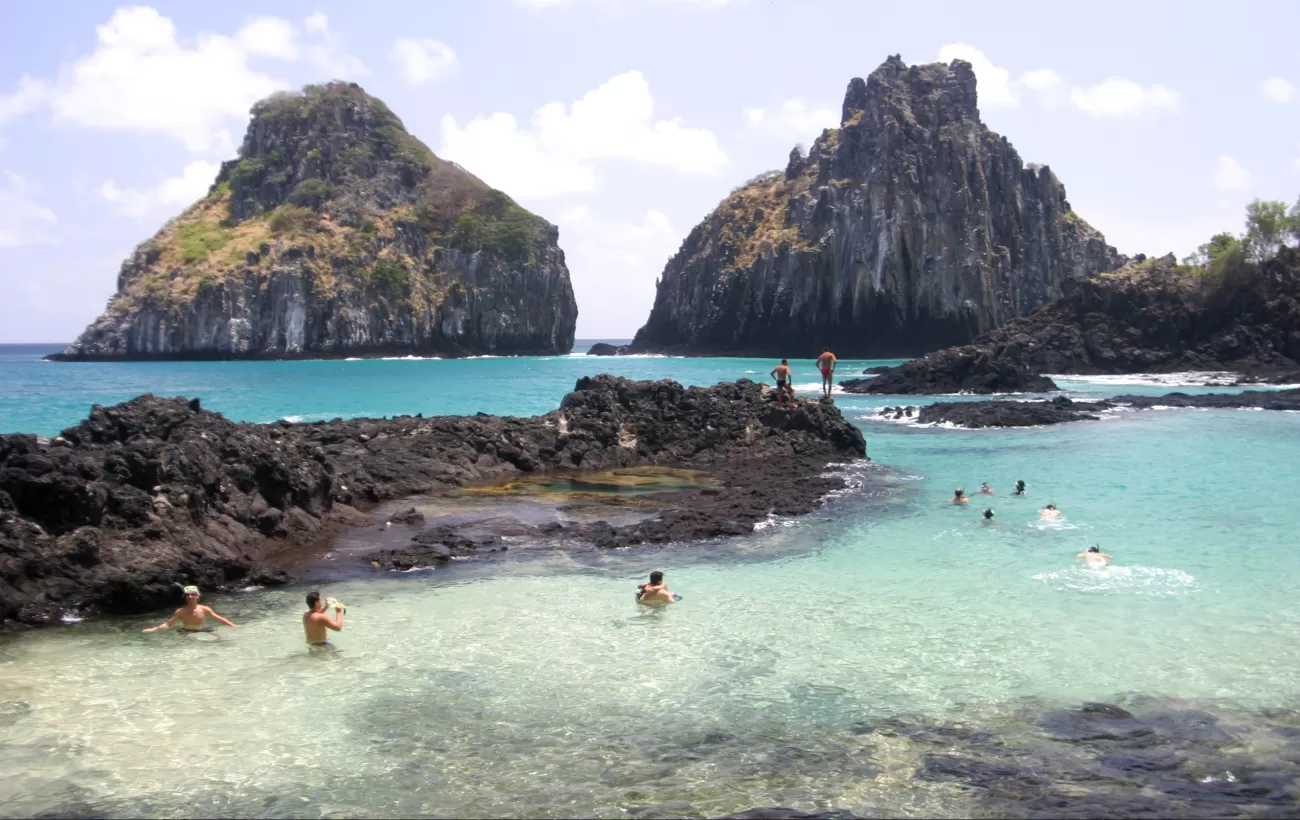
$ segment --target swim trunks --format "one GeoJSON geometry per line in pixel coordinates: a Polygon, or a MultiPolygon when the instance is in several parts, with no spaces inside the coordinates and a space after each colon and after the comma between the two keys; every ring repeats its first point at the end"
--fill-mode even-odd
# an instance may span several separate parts
{"type": "Polygon", "coordinates": [[[216,630],[212,627],[205,627],[200,629],[184,628],[183,627],[181,631],[185,633],[195,634],[198,633],[211,633],[216,630]]]}
{"type": "Polygon", "coordinates": [[[827,379],[831,378],[832,374],[832,370],[829,368],[821,368],[821,372],[824,378],[827,379]]]}
{"type": "Polygon", "coordinates": [[[777,383],[777,389],[780,390],[785,388],[786,384],[785,380],[778,379],[776,385],[777,383]]]}

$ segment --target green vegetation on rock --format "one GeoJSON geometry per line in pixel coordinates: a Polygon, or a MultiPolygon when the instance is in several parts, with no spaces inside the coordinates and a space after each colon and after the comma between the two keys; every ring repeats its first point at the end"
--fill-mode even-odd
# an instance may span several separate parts
{"type": "Polygon", "coordinates": [[[1245,229],[1240,236],[1225,232],[1217,234],[1182,261],[1182,270],[1189,274],[1223,279],[1253,272],[1259,264],[1273,257],[1284,247],[1300,245],[1300,199],[1288,210],[1285,202],[1256,199],[1247,206],[1245,229]]]}
{"type": "Polygon", "coordinates": [[[215,251],[225,247],[233,237],[233,232],[223,226],[204,222],[195,222],[179,226],[177,231],[181,261],[191,263],[205,259],[215,251]]]}

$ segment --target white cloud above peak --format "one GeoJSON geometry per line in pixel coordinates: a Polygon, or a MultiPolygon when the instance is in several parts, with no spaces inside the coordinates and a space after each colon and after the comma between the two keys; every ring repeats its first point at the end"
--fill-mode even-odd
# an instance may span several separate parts
{"type": "Polygon", "coordinates": [[[743,113],[747,126],[752,130],[763,132],[787,142],[811,143],[824,129],[839,127],[841,113],[838,109],[823,105],[811,105],[797,97],[785,100],[777,109],[755,108],[744,109],[743,113]]]}
{"type": "Polygon", "coordinates": [[[1155,111],[1175,112],[1180,109],[1181,95],[1162,85],[1145,86],[1122,77],[1111,77],[1098,84],[1087,88],[1075,88],[1071,90],[1071,100],[1080,110],[1097,117],[1121,117],[1138,115],[1155,111]]]}
{"type": "Polygon", "coordinates": [[[31,186],[22,176],[7,170],[0,178],[0,248],[16,247],[37,244],[47,244],[53,241],[52,229],[58,220],[52,211],[37,201],[31,186]]]}
{"type": "Polygon", "coordinates": [[[1226,191],[1239,191],[1249,189],[1252,184],[1252,174],[1234,158],[1226,155],[1221,155],[1218,159],[1217,167],[1212,177],[1212,183],[1216,188],[1226,191]]]}
{"type": "Polygon", "coordinates": [[[550,102],[534,112],[531,130],[521,129],[513,115],[502,113],[476,117],[461,127],[454,116],[444,116],[441,122],[442,143],[439,154],[462,165],[491,184],[520,196],[544,197],[594,189],[596,178],[594,161],[625,159],[688,174],[710,174],[718,171],[729,163],[714,134],[706,129],[686,127],[680,120],[654,120],[654,100],[645,76],[634,70],[616,76],[572,103],[550,102]]]}
{"type": "Polygon", "coordinates": [[[458,67],[457,57],[453,49],[438,40],[404,37],[395,41],[389,53],[390,60],[398,64],[407,82],[412,85],[419,85],[435,81],[456,71],[458,67]]]}
{"type": "Polygon", "coordinates": [[[1266,79],[1260,83],[1259,92],[1271,101],[1284,104],[1290,102],[1295,96],[1297,88],[1284,77],[1274,76],[1266,79]]]}
{"type": "Polygon", "coordinates": [[[113,180],[106,180],[98,190],[102,197],[116,206],[115,210],[121,215],[142,220],[161,212],[171,212],[191,204],[206,194],[220,169],[217,163],[198,160],[188,164],[179,176],[167,179],[154,188],[145,190],[118,187],[113,180]]]}

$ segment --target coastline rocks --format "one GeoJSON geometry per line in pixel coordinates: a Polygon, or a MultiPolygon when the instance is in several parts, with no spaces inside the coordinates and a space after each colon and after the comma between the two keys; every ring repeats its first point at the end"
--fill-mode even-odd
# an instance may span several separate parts
{"type": "Polygon", "coordinates": [[[978,394],[1040,392],[1056,390],[1057,386],[1051,379],[1033,372],[1024,361],[1023,350],[1006,345],[993,348],[973,345],[967,347],[946,349],[886,370],[873,378],[845,380],[839,383],[844,392],[860,394],[910,394],[933,395],[956,393],[974,393],[978,394]]]}
{"type": "Polygon", "coordinates": [[[979,117],[975,71],[967,61],[908,66],[895,54],[864,79],[851,79],[845,94],[839,128],[824,130],[807,153],[792,150],[785,168],[761,175],[734,191],[692,231],[664,269],[650,315],[631,345],[633,351],[707,355],[815,357],[826,344],[845,358],[909,356],[970,340],[1059,296],[1065,281],[1118,267],[1124,259],[1070,207],[1063,185],[1048,167],[1024,162],[1007,139],[989,130],[979,117]]]}
{"type": "Polygon", "coordinates": [[[586,355],[593,356],[609,356],[626,355],[629,351],[628,346],[616,346],[605,343],[596,343],[591,346],[586,355]]]}
{"type": "MultiPolygon", "coordinates": [[[[285,579],[269,560],[326,536],[350,508],[476,482],[495,482],[521,473],[658,465],[718,470],[735,496],[745,495],[750,466],[786,466],[785,483],[816,479],[828,463],[865,456],[863,435],[829,403],[802,403],[796,410],[778,408],[770,389],[747,380],[704,388],[685,388],[673,381],[639,382],[604,375],[580,379],[556,411],[533,418],[407,416],[314,423],[236,424],[185,399],[143,396],[113,407],[95,406],[87,420],[62,432],[62,444],[23,434],[0,436],[0,622],[50,623],[72,609],[84,614],[142,612],[177,602],[178,585],[193,583],[209,588],[285,579]]],[[[779,498],[771,498],[762,513],[783,509],[779,498]]],[[[717,497],[720,517],[727,510],[725,494],[717,497]]],[[[816,501],[799,496],[805,513],[816,501]]]]}

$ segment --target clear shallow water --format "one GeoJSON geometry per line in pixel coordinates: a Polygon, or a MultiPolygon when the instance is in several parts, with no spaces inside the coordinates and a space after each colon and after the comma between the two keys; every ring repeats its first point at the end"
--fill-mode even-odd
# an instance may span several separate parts
{"type": "MultiPolygon", "coordinates": [[[[5,639],[0,650],[0,815],[25,815],[56,808],[114,815],[442,816],[709,816],[759,805],[816,806],[818,800],[871,815],[963,816],[974,810],[965,790],[915,779],[916,745],[862,733],[861,726],[911,713],[982,723],[1010,736],[1029,732],[1018,708],[1147,695],[1246,709],[1296,705],[1300,686],[1300,514],[1293,502],[1300,454],[1300,415],[1243,411],[1160,411],[1118,414],[1101,422],[1005,432],[921,429],[871,420],[886,399],[840,396],[840,408],[863,426],[876,467],[862,474],[870,491],[844,495],[816,516],[774,523],[744,542],[596,554],[552,555],[332,585],[326,591],[350,604],[338,654],[312,657],[302,648],[299,620],[303,589],[257,591],[208,601],[245,628],[216,640],[138,632],[159,617],[88,623],[5,639]],[[631,588],[657,566],[685,601],[664,611],[637,611],[631,588]],[[978,497],[960,509],[944,502],[956,485],[973,492],[985,479],[1005,494],[1018,477],[1029,482],[1029,498],[978,497]],[[1116,557],[1115,568],[1082,570],[1072,556],[1094,542],[1116,557]],[[1049,501],[1064,510],[1064,521],[1042,522],[1036,510],[1049,501]],[[978,520],[985,505],[998,513],[991,526],[978,520]]],[[[206,405],[246,419],[350,413],[317,408],[378,406],[374,412],[540,412],[551,408],[579,376],[601,371],[702,384],[770,371],[769,360],[563,359],[291,363],[252,390],[266,364],[85,365],[70,387],[14,398],[15,365],[4,363],[2,427],[49,433],[76,421],[78,408],[142,391],[201,395],[206,405]],[[237,388],[197,391],[204,380],[237,388]],[[326,373],[327,389],[300,371],[326,373]]],[[[1079,394],[1170,391],[1168,387],[1068,383],[1079,394]]],[[[67,365],[34,364],[55,374],[67,365]]]]}

